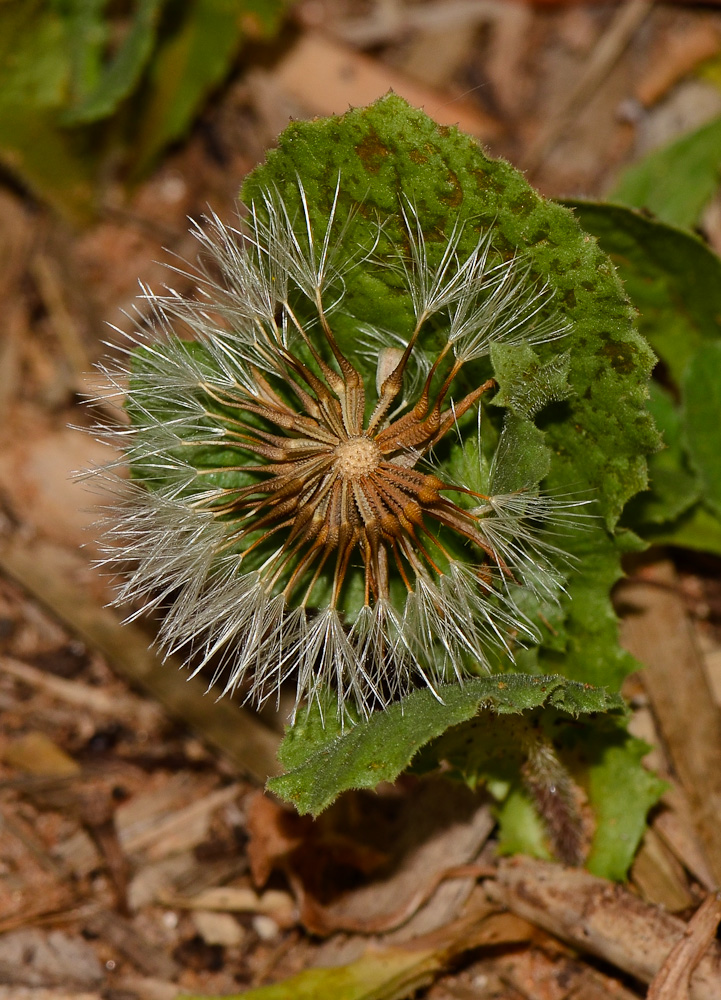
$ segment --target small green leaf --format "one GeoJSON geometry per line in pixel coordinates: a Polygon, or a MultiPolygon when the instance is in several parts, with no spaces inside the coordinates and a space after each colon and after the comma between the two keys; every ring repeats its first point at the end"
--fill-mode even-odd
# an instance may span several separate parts
{"type": "Polygon", "coordinates": [[[721,340],[705,345],[698,349],[686,371],[683,382],[683,398],[682,415],[685,441],[692,464],[700,478],[704,499],[716,514],[721,516],[721,449],[719,445],[719,430],[721,426],[721,340]]]}
{"type": "Polygon", "coordinates": [[[289,729],[279,753],[280,761],[291,771],[269,781],[268,788],[295,804],[301,813],[319,814],[343,791],[353,788],[373,788],[382,781],[394,781],[422,747],[450,727],[472,718],[482,709],[490,709],[499,714],[515,713],[545,705],[576,715],[591,712],[621,711],[624,707],[620,696],[607,693],[604,689],[569,681],[557,676],[507,675],[472,679],[463,685],[444,685],[439,690],[441,701],[428,689],[418,690],[386,710],[341,732],[334,724],[323,728],[316,708],[289,729]]]}
{"type": "Polygon", "coordinates": [[[569,397],[573,391],[568,381],[571,361],[570,352],[564,352],[542,364],[531,346],[527,344],[512,346],[497,344],[491,348],[492,363],[499,390],[493,400],[494,405],[507,407],[520,416],[532,418],[550,403],[563,400],[569,397]]]}
{"type": "Polygon", "coordinates": [[[72,222],[88,222],[93,217],[95,205],[95,171],[97,160],[95,153],[84,148],[84,144],[56,128],[52,116],[40,110],[0,105],[0,163],[19,176],[31,191],[45,200],[72,222]]]}
{"type": "Polygon", "coordinates": [[[498,853],[502,855],[525,854],[541,859],[550,860],[554,857],[548,847],[548,837],[543,822],[528,793],[516,783],[494,810],[498,823],[498,853]]]}
{"type": "Polygon", "coordinates": [[[670,394],[655,383],[651,383],[649,407],[659,429],[663,433],[665,448],[649,458],[649,490],[632,498],[624,513],[624,522],[643,534],[647,526],[673,521],[690,508],[700,498],[701,488],[699,480],[690,470],[682,443],[681,415],[670,394]]]}
{"type": "Polygon", "coordinates": [[[183,16],[176,30],[162,42],[153,61],[147,92],[143,94],[138,132],[133,151],[135,162],[133,170],[135,176],[142,176],[151,166],[162,149],[185,134],[202,103],[228,72],[242,41],[244,16],[254,16],[259,27],[268,34],[276,29],[287,0],[192,0],[182,6],[183,16]]]}
{"type": "Polygon", "coordinates": [[[635,207],[650,210],[663,221],[674,225],[691,227],[696,223],[705,205],[710,201],[718,187],[721,168],[721,118],[717,118],[691,133],[652,153],[626,170],[611,196],[612,200],[635,207]]]}
{"type": "Polygon", "coordinates": [[[418,989],[430,983],[443,964],[443,954],[431,949],[410,949],[392,948],[377,952],[370,952],[354,962],[344,966],[308,969],[279,983],[223,997],[202,995],[189,996],[183,995],[183,1000],[397,1000],[414,995],[418,989]]]}
{"type": "MultiPolygon", "coordinates": [[[[588,765],[588,793],[597,824],[586,866],[592,873],[613,880],[621,880],[625,878],[645,829],[647,812],[656,803],[667,788],[667,784],[642,766],[641,761],[650,749],[648,745],[620,730],[604,732],[602,728],[593,736],[603,747],[602,752],[588,765]]],[[[588,751],[584,745],[580,753],[585,757],[588,751]]]]}
{"type": "Polygon", "coordinates": [[[644,537],[650,543],[658,545],[672,545],[709,553],[721,556],[721,520],[713,514],[701,503],[697,503],[674,521],[657,526],[648,526],[644,528],[644,537]]]}
{"type": "Polygon", "coordinates": [[[115,110],[119,103],[129,95],[136,85],[142,71],[151,55],[155,39],[158,16],[164,0],[138,0],[137,8],[126,36],[112,61],[101,74],[95,86],[86,92],[81,100],[62,115],[61,122],[66,125],[74,125],[96,121],[108,116],[115,110]]]}
{"type": "Polygon", "coordinates": [[[698,347],[707,340],[719,338],[721,310],[721,260],[696,236],[674,227],[649,219],[638,212],[616,205],[574,201],[569,203],[584,228],[597,237],[602,248],[612,257],[634,306],[639,310],[639,329],[668,367],[677,385],[681,382],[686,366],[698,347]]]}
{"type": "Polygon", "coordinates": [[[495,494],[503,494],[526,489],[534,486],[547,476],[550,468],[551,458],[550,450],[545,443],[545,434],[528,419],[512,412],[507,414],[497,448],[491,490],[495,494]]]}

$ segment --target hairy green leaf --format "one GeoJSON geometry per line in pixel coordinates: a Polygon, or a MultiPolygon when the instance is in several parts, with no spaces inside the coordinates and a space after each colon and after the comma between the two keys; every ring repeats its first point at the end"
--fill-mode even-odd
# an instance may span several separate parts
{"type": "Polygon", "coordinates": [[[681,382],[686,366],[698,347],[707,340],[718,338],[721,313],[721,260],[696,236],[677,228],[648,218],[636,211],[616,205],[574,201],[569,203],[584,228],[597,237],[603,250],[610,255],[639,314],[639,329],[668,368],[677,386],[681,382]]]}
{"type": "Polygon", "coordinates": [[[625,171],[611,196],[613,200],[635,207],[650,210],[663,221],[680,226],[693,226],[697,221],[705,205],[710,201],[718,187],[721,168],[721,118],[717,118],[666,146],[652,152],[625,171]]]}
{"type": "Polygon", "coordinates": [[[647,812],[665,790],[665,784],[642,767],[641,759],[649,749],[645,743],[628,735],[620,719],[574,719],[547,706],[520,716],[481,715],[446,732],[423,751],[423,763],[426,770],[435,762],[445,761],[472,787],[484,783],[499,800],[500,849],[504,854],[521,852],[540,857],[553,856],[555,846],[550,830],[560,842],[582,841],[585,831],[572,789],[574,784],[584,792],[594,820],[586,865],[590,870],[609,879],[624,879],[644,830],[647,812]],[[524,779],[530,770],[534,775],[532,782],[524,779]],[[564,785],[568,785],[568,801],[564,801],[564,785]]]}
{"type": "MultiPolygon", "coordinates": [[[[367,108],[309,123],[293,122],[279,138],[279,148],[244,182],[243,198],[249,204],[267,187],[276,187],[287,204],[298,207],[297,177],[301,177],[312,215],[322,231],[340,177],[340,210],[345,216],[354,206],[364,206],[348,225],[347,238],[353,249],[372,246],[378,239],[378,251],[392,261],[405,237],[401,224],[387,225],[379,235],[376,220],[396,216],[406,197],[413,202],[428,238],[449,232],[459,214],[468,221],[458,252],[470,252],[481,228],[492,227],[498,252],[518,256],[551,291],[570,329],[561,341],[536,348],[542,364],[569,351],[568,383],[573,392],[566,401],[547,408],[543,426],[555,457],[556,480],[577,489],[590,485],[599,497],[599,509],[611,528],[628,498],[646,485],[644,454],[655,449],[658,440],[645,408],[646,382],[654,358],[633,328],[631,312],[611,263],[578,227],[568,210],[542,200],[508,163],[489,159],[474,140],[453,128],[442,128],[392,94],[367,108]]],[[[384,278],[361,260],[347,283],[345,305],[354,316],[370,324],[401,328],[410,324],[410,302],[391,273],[384,278]]]]}
{"type": "Polygon", "coordinates": [[[474,717],[483,709],[499,714],[517,713],[541,706],[557,708],[575,717],[583,713],[623,710],[622,699],[599,688],[566,680],[560,677],[508,674],[471,680],[462,685],[447,685],[440,688],[440,700],[429,690],[418,690],[385,711],[342,731],[334,718],[321,719],[317,710],[311,711],[288,730],[279,753],[280,761],[289,772],[269,781],[270,789],[295,804],[299,811],[318,815],[343,791],[353,788],[373,788],[382,781],[394,781],[422,747],[449,728],[474,717]]]}

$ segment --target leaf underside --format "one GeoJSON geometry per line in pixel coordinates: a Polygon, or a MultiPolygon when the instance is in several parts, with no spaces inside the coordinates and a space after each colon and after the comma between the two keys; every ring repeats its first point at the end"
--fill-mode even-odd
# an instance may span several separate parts
{"type": "Polygon", "coordinates": [[[270,780],[269,788],[295,804],[300,812],[318,815],[343,791],[353,788],[373,788],[382,781],[394,781],[422,747],[451,727],[473,718],[485,710],[500,714],[518,713],[543,706],[560,710],[574,717],[584,713],[622,711],[623,703],[619,695],[610,694],[603,689],[553,676],[508,675],[472,679],[462,686],[455,684],[441,686],[437,696],[428,689],[415,691],[402,701],[343,732],[333,718],[322,719],[316,709],[301,719],[287,732],[278,757],[288,773],[270,780]]]}

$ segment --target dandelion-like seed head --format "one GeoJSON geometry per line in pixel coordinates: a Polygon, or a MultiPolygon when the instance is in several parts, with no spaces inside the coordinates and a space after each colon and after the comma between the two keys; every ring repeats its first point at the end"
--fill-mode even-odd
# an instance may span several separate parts
{"type": "Polygon", "coordinates": [[[355,266],[373,264],[376,247],[347,248],[348,220],[338,221],[340,181],[324,229],[314,227],[302,183],[298,181],[300,212],[293,214],[277,191],[267,191],[239,230],[214,219],[197,233],[211,264],[198,274],[199,296],[144,293],[151,313],[127,350],[127,365],[105,371],[125,397],[131,425],[112,431],[133,471],[109,528],[109,561],[130,560],[135,566],[118,599],[166,609],[160,637],[166,648],[215,666],[215,681],[260,703],[292,677],[299,703],[323,700],[328,687],[336,691],[340,715],[348,703],[366,715],[423,683],[431,685],[492,667],[521,641],[535,639],[535,626],[518,610],[518,588],[552,598],[562,584],[556,549],[538,529],[565,518],[570,507],[531,490],[496,496],[479,491],[480,474],[457,482],[434,460],[437,451],[469,412],[480,412],[481,400],[496,388],[492,377],[469,386],[466,372],[495,345],[534,344],[564,336],[566,328],[554,310],[550,289],[534,279],[522,259],[500,260],[486,231],[466,257],[458,251],[467,224],[458,219],[439,252],[431,256],[414,203],[403,199],[399,217],[405,233],[405,251],[390,267],[412,303],[412,330],[383,330],[358,321],[354,350],[341,349],[335,319],[343,312],[347,278],[355,266]],[[368,356],[375,360],[374,378],[368,378],[368,356]],[[184,325],[193,340],[177,336],[184,325]]]}

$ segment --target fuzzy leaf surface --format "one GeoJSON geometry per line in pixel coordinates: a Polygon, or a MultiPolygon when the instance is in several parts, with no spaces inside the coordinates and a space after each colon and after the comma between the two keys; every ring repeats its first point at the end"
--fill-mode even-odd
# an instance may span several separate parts
{"type": "MultiPolygon", "coordinates": [[[[562,771],[583,793],[593,816],[593,827],[585,865],[596,874],[616,881],[625,877],[645,828],[646,814],[666,788],[665,784],[642,767],[641,759],[650,749],[643,741],[632,738],[613,717],[571,719],[567,714],[547,708],[516,716],[484,715],[454,727],[424,750],[426,768],[434,761],[445,761],[473,788],[484,783],[500,800],[497,810],[499,822],[499,850],[508,854],[520,852],[547,858],[554,856],[552,845],[532,796],[522,779],[523,770],[536,742],[542,738],[553,751],[562,771]]],[[[565,819],[566,827],[578,826],[578,831],[567,829],[566,837],[580,832],[580,817],[565,819]]],[[[553,792],[546,796],[546,809],[556,809],[553,792]]],[[[563,779],[549,773],[548,782],[551,787],[563,779]]]]}
{"type": "Polygon", "coordinates": [[[622,711],[623,705],[621,698],[602,689],[552,676],[507,675],[477,678],[460,685],[447,685],[440,688],[440,702],[430,690],[418,690],[386,710],[343,731],[334,719],[321,720],[317,711],[312,711],[288,730],[279,753],[280,761],[289,772],[270,780],[268,788],[294,804],[300,812],[318,815],[343,791],[354,788],[373,788],[382,781],[394,781],[421,748],[450,728],[475,717],[482,711],[480,725],[487,709],[498,715],[517,713],[543,706],[555,708],[574,716],[592,712],[622,711]]]}
{"type": "Polygon", "coordinates": [[[721,261],[701,239],[683,230],[649,218],[631,209],[619,205],[574,201],[570,203],[583,227],[597,237],[603,250],[610,255],[622,278],[627,292],[639,313],[639,329],[666,365],[677,386],[681,382],[686,366],[697,349],[705,342],[719,338],[721,310],[721,261]]]}

